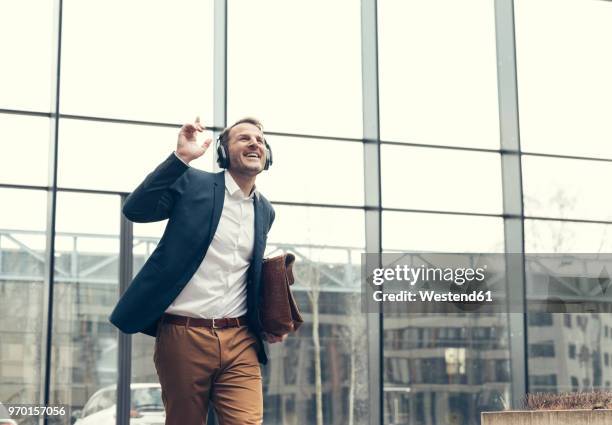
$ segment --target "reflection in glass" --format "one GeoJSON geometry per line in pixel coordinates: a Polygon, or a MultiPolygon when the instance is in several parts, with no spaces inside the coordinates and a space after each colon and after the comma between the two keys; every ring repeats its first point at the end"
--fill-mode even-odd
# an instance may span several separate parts
{"type": "MultiPolygon", "coordinates": [[[[53,301],[53,328],[51,368],[51,403],[70,405],[72,410],[80,410],[94,393],[104,387],[114,387],[117,379],[117,329],[108,322],[108,317],[118,298],[119,226],[120,205],[118,196],[80,194],[59,192],[57,200],[56,261],[53,301]]],[[[61,424],[69,424],[69,417],[64,417],[61,424]]],[[[112,400],[107,400],[105,408],[111,407],[112,400]]]]}
{"type": "Polygon", "coordinates": [[[525,251],[528,253],[608,253],[612,252],[612,224],[584,223],[544,220],[525,220],[525,251]]]}
{"type": "MultiPolygon", "coordinates": [[[[611,389],[612,367],[609,362],[612,351],[612,316],[609,311],[609,304],[600,302],[608,280],[603,272],[589,277],[583,271],[590,269],[586,266],[555,268],[563,271],[551,281],[547,268],[540,268],[540,274],[527,275],[527,292],[537,289],[535,285],[546,285],[549,297],[557,297],[564,299],[580,300],[581,313],[569,308],[568,313],[552,313],[531,309],[528,313],[528,362],[530,391],[551,392],[585,391],[611,389]],[[585,291],[588,286],[593,289],[585,291]]],[[[568,265],[569,253],[581,254],[579,258],[602,258],[600,254],[612,253],[612,247],[608,234],[612,229],[612,225],[532,220],[526,220],[525,229],[526,252],[564,255],[564,264],[568,265]]]]}
{"type": "Polygon", "coordinates": [[[298,332],[289,336],[284,344],[270,344],[270,362],[264,370],[265,424],[289,424],[316,423],[317,410],[322,416],[324,424],[367,424],[368,395],[365,317],[360,311],[360,256],[364,248],[364,211],[324,208],[284,207],[276,206],[276,219],[268,238],[267,257],[287,251],[294,253],[297,259],[294,268],[296,281],[292,288],[305,320],[298,332]]]}
{"type": "Polygon", "coordinates": [[[603,195],[606,185],[612,178],[612,163],[596,161],[523,156],[524,202],[525,214],[529,216],[597,220],[612,220],[612,201],[610,197],[603,195]]]}
{"type": "Polygon", "coordinates": [[[47,197],[46,192],[29,190],[0,189],[0,202],[2,209],[0,224],[0,403],[39,403],[41,343],[44,275],[46,266],[45,253],[46,237],[45,233],[46,227],[45,217],[47,197]]]}
{"type": "MultiPolygon", "coordinates": [[[[131,382],[146,385],[159,384],[159,379],[153,361],[154,347],[155,339],[151,336],[140,333],[132,334],[132,351],[131,382]]],[[[133,223],[133,277],[137,274],[156,247],[168,221],[164,220],[159,222],[145,223],[133,223]]]]}
{"type": "MultiPolygon", "coordinates": [[[[470,313],[454,314],[401,314],[386,309],[384,313],[384,364],[383,371],[385,424],[479,424],[481,411],[500,410],[509,405],[511,388],[509,343],[507,315],[470,313]]],[[[497,218],[384,212],[382,225],[383,233],[383,246],[385,251],[482,252],[503,252],[503,221],[497,218]]]]}
{"type": "MultiPolygon", "coordinates": [[[[607,305],[599,303],[593,303],[597,310],[589,312],[550,313],[532,310],[528,311],[528,360],[530,392],[565,392],[578,391],[611,390],[612,368],[610,364],[610,353],[612,353],[612,320],[609,310],[600,310],[607,305]]],[[[528,285],[534,284],[528,281],[528,285]]]]}
{"type": "MultiPolygon", "coordinates": [[[[131,403],[130,414],[130,423],[150,424],[163,424],[165,420],[164,408],[161,393],[161,388],[159,384],[131,384],[131,390],[130,399],[131,403]]],[[[79,419],[75,425],[98,425],[115,424],[115,418],[117,394],[115,384],[101,389],[92,395],[84,406],[83,410],[76,415],[79,419]]]]}
{"type": "Polygon", "coordinates": [[[509,342],[507,318],[506,314],[493,314],[489,315],[473,313],[456,314],[402,315],[385,312],[384,327],[384,400],[385,424],[479,424],[482,411],[501,410],[509,404],[511,387],[509,342]]]}

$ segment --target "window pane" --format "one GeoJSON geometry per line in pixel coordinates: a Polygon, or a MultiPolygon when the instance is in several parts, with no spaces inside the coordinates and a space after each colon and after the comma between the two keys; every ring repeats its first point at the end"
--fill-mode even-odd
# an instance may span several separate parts
{"type": "Polygon", "coordinates": [[[0,203],[3,207],[0,222],[0,393],[0,400],[4,402],[19,403],[39,403],[41,343],[44,275],[46,266],[45,253],[46,237],[45,233],[46,223],[45,219],[47,198],[46,192],[29,190],[0,189],[0,203]]]}
{"type": "Polygon", "coordinates": [[[382,220],[382,244],[385,251],[409,251],[416,252],[420,251],[443,252],[504,252],[504,232],[502,218],[459,216],[440,214],[407,213],[399,212],[383,212],[382,220]]]}
{"type": "Polygon", "coordinates": [[[212,0],[190,0],[174,3],[139,0],[126,2],[117,0],[105,1],[89,1],[65,0],[64,5],[63,27],[61,100],[63,113],[182,123],[199,115],[204,123],[212,124],[212,65],[213,45],[212,0]]]}
{"type": "Polygon", "coordinates": [[[384,207],[488,213],[502,213],[500,156],[497,154],[451,150],[416,148],[393,145],[381,145],[382,178],[382,199],[384,207]]]}
{"type": "Polygon", "coordinates": [[[421,143],[499,148],[499,137],[494,9],[494,2],[472,0],[466,1],[442,0],[400,1],[380,0],[378,4],[380,112],[381,139],[421,143]]]}
{"type": "MultiPolygon", "coordinates": [[[[165,413],[158,376],[153,359],[156,339],[141,333],[132,335],[132,355],[131,380],[133,384],[137,383],[145,388],[132,388],[132,399],[143,404],[150,404],[146,410],[152,410],[151,415],[163,421],[165,413]]],[[[133,272],[135,276],[156,247],[167,224],[167,220],[158,222],[146,223],[133,223],[134,242],[133,247],[133,272]]]]}
{"type": "Polygon", "coordinates": [[[608,54],[612,36],[612,3],[602,1],[564,0],[519,0],[515,2],[517,58],[521,143],[525,151],[612,158],[612,123],[609,118],[612,114],[612,57],[608,54]]]}
{"type": "MultiPolygon", "coordinates": [[[[529,383],[532,392],[557,392],[610,390],[612,378],[608,348],[612,341],[612,319],[610,314],[603,314],[599,312],[554,314],[538,311],[533,307],[528,313],[528,340],[530,346],[553,342],[552,358],[543,356],[541,351],[528,353],[529,383]]],[[[527,253],[591,254],[612,252],[612,225],[535,220],[525,220],[525,249],[527,253]]],[[[568,292],[560,292],[559,286],[551,285],[549,281],[558,281],[560,275],[553,270],[557,276],[553,279],[545,272],[547,268],[534,267],[527,280],[527,291],[531,293],[537,285],[547,285],[549,297],[559,296],[563,299],[580,299],[587,302],[601,298],[601,291],[591,294],[587,292],[589,278],[585,278],[584,273],[573,275],[572,270],[588,270],[589,266],[581,267],[578,263],[578,267],[563,267],[562,281],[570,283],[565,288],[568,292]]],[[[570,264],[574,261],[566,259],[566,264],[570,264]]]]}
{"type": "Polygon", "coordinates": [[[22,0],[16,2],[4,1],[0,2],[0,37],[3,41],[2,46],[2,65],[0,69],[0,108],[30,110],[46,112],[50,110],[51,104],[51,81],[56,78],[56,70],[52,68],[52,58],[57,52],[52,51],[54,35],[53,30],[53,10],[54,2],[43,0],[22,0]]]}
{"type": "Polygon", "coordinates": [[[357,205],[363,205],[363,147],[362,143],[342,142],[336,142],[329,140],[308,139],[273,136],[265,136],[272,148],[274,161],[269,171],[260,174],[257,179],[257,184],[268,199],[275,201],[285,201],[357,205]]]}
{"type": "Polygon", "coordinates": [[[305,2],[232,0],[228,5],[228,119],[232,122],[244,116],[255,116],[261,119],[266,129],[271,131],[361,138],[362,133],[361,84],[360,2],[345,0],[332,1],[316,0],[305,2]]]}
{"type": "MultiPolygon", "coordinates": [[[[58,181],[59,187],[84,188],[121,191],[133,191],[138,184],[176,149],[176,142],[179,128],[171,128],[94,122],[79,120],[63,119],[60,123],[59,164],[58,181]]],[[[212,170],[212,149],[204,155],[189,164],[194,167],[207,170],[212,170]]],[[[202,142],[205,136],[200,133],[198,142],[202,142]]]]}
{"type": "Polygon", "coordinates": [[[362,210],[352,209],[305,207],[297,207],[274,205],[276,217],[267,239],[268,245],[279,244],[294,246],[305,246],[312,249],[315,245],[323,248],[339,246],[343,248],[350,247],[363,250],[365,244],[364,225],[364,214],[362,210]]]}
{"type": "MultiPolygon", "coordinates": [[[[155,400],[153,404],[157,404],[157,392],[161,393],[161,387],[157,387],[159,380],[153,361],[155,338],[141,333],[132,334],[132,354],[131,375],[132,383],[145,383],[149,384],[148,390],[155,400]]],[[[159,222],[145,223],[133,223],[133,275],[135,276],[156,247],[162,235],[168,220],[164,220],[159,222]]],[[[163,411],[163,404],[160,406],[163,411]]]]}
{"type": "Polygon", "coordinates": [[[385,312],[384,327],[384,404],[385,424],[479,424],[482,411],[504,410],[510,401],[511,393],[510,358],[507,314],[494,314],[488,315],[472,313],[458,314],[401,315],[385,312]]]}
{"type": "MultiPolygon", "coordinates": [[[[606,329],[612,327],[612,321],[609,314],[595,313],[558,313],[552,315],[552,321],[551,325],[529,324],[528,332],[529,346],[539,346],[550,345],[546,352],[541,349],[535,351],[529,350],[528,364],[529,376],[529,386],[531,392],[553,392],[592,391],[609,390],[612,377],[610,370],[609,348],[612,335],[606,335],[606,329]]],[[[530,320],[537,313],[529,312],[530,320]]]]}
{"type": "Polygon", "coordinates": [[[536,157],[524,156],[522,161],[523,169],[524,193],[524,206],[526,215],[544,217],[584,219],[601,220],[612,220],[612,198],[605,195],[605,188],[608,182],[612,180],[612,163],[594,161],[536,157]]]}
{"type": "Polygon", "coordinates": [[[166,227],[168,220],[163,220],[163,221],[147,223],[133,223],[133,275],[135,276],[154,250],[166,227]]]}
{"type": "Polygon", "coordinates": [[[525,220],[525,248],[526,252],[537,253],[608,253],[612,252],[612,225],[608,225],[591,223],[577,223],[557,221],[541,220],[525,220]]]}
{"type": "Polygon", "coordinates": [[[51,129],[49,119],[45,118],[7,114],[0,114],[0,163],[0,182],[5,183],[46,186],[48,182],[48,162],[49,140],[51,129]]]}
{"type": "MultiPolygon", "coordinates": [[[[118,298],[119,226],[120,203],[118,196],[95,195],[59,192],[57,200],[56,261],[53,306],[53,328],[51,370],[51,399],[54,404],[64,403],[81,410],[92,395],[102,387],[111,391],[115,387],[117,378],[117,329],[107,320],[118,298]]],[[[100,406],[111,418],[114,407],[114,398],[100,406]]]]}
{"type": "Polygon", "coordinates": [[[367,422],[368,400],[366,321],[360,309],[360,255],[364,249],[364,212],[326,208],[311,208],[275,206],[276,218],[268,239],[268,255],[275,255],[282,251],[294,252],[297,258],[294,270],[296,281],[292,288],[305,322],[297,333],[290,335],[284,344],[270,344],[270,364],[264,370],[264,422],[273,424],[316,423],[317,396],[316,381],[320,378],[323,424],[348,423],[349,409],[352,405],[355,424],[367,422]],[[315,360],[318,355],[322,367],[317,371],[315,360]]]}

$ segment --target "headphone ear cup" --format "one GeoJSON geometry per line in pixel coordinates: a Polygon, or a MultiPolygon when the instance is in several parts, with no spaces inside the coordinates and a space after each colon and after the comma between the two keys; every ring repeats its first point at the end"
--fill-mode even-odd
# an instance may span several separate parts
{"type": "Polygon", "coordinates": [[[266,150],[266,160],[264,168],[264,170],[268,170],[272,164],[273,163],[273,159],[272,152],[270,145],[269,145],[266,140],[265,144],[266,150]]]}
{"type": "Polygon", "coordinates": [[[220,168],[224,168],[224,169],[228,168],[229,162],[229,157],[225,146],[222,145],[221,141],[221,137],[220,135],[217,139],[216,144],[217,158],[217,162],[220,168]]]}

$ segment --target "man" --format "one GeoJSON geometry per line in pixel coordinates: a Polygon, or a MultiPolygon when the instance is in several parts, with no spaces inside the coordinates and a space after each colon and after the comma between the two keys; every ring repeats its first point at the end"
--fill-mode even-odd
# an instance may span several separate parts
{"type": "Polygon", "coordinates": [[[127,197],[122,213],[133,222],[169,221],[158,245],[123,295],[110,316],[110,321],[125,333],[141,332],[156,337],[154,361],[161,385],[167,425],[205,425],[209,402],[215,410],[221,424],[261,424],[263,419],[262,378],[259,364],[268,362],[262,338],[270,342],[280,342],[284,337],[263,334],[259,320],[260,276],[267,235],[275,216],[273,206],[255,188],[256,176],[271,164],[271,152],[264,138],[261,124],[255,119],[245,118],[225,129],[218,140],[219,165],[227,170],[219,173],[209,173],[190,167],[188,163],[204,154],[212,140],[208,138],[199,146],[195,135],[205,130],[197,117],[194,123],[183,125],[179,133],[176,150],[163,162],[127,197]]]}

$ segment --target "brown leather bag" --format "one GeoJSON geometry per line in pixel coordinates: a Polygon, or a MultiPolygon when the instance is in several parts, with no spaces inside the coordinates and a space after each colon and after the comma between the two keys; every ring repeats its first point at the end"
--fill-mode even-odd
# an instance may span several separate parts
{"type": "Polygon", "coordinates": [[[274,257],[264,259],[262,269],[262,296],[260,310],[260,315],[263,331],[270,334],[281,336],[297,330],[303,322],[301,314],[289,286],[294,283],[293,268],[295,257],[293,254],[287,253],[274,257]]]}

